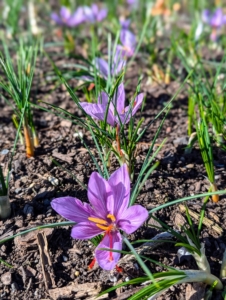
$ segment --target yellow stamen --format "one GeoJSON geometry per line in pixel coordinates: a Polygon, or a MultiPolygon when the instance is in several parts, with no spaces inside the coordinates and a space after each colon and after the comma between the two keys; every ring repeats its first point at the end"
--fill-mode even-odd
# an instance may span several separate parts
{"type": "Polygon", "coordinates": [[[116,221],[115,217],[113,216],[115,215],[109,214],[108,213],[107,218],[110,218],[114,223],[116,221]]]}
{"type": "Polygon", "coordinates": [[[107,221],[106,221],[102,219],[92,217],[88,217],[88,221],[89,220],[95,223],[106,225],[108,224],[107,221]]]}
{"type": "Polygon", "coordinates": [[[109,229],[109,226],[105,226],[97,224],[96,225],[97,227],[106,231],[110,230],[109,229]]]}

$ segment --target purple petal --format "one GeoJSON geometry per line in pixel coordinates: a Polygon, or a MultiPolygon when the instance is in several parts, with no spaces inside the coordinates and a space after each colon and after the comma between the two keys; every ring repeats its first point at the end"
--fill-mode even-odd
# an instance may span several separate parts
{"type": "MultiPolygon", "coordinates": [[[[80,102],[81,107],[82,107],[87,114],[98,120],[103,121],[105,120],[105,115],[107,110],[107,106],[104,104],[96,104],[84,102],[80,102]]],[[[109,107],[108,110],[106,120],[107,123],[114,127],[115,125],[115,117],[109,107]]]]}
{"type": "Polygon", "coordinates": [[[62,21],[60,17],[55,13],[52,13],[51,15],[51,19],[55,21],[58,25],[62,25],[62,21]]]}
{"type": "Polygon", "coordinates": [[[69,197],[63,197],[52,200],[51,205],[54,210],[59,214],[65,218],[72,221],[77,222],[82,222],[87,221],[88,217],[93,214],[93,211],[89,204],[85,203],[82,203],[79,199],[71,197],[67,196],[69,197]]]}
{"type": "Polygon", "coordinates": [[[117,219],[115,220],[120,219],[121,214],[127,209],[129,203],[130,197],[130,180],[126,164],[122,166],[111,175],[108,181],[112,188],[112,189],[114,196],[114,203],[113,214],[116,218],[117,219]]]}
{"type": "Polygon", "coordinates": [[[106,180],[102,177],[97,172],[93,172],[90,177],[88,185],[88,196],[89,200],[95,211],[95,214],[99,217],[103,219],[106,219],[109,213],[113,214],[113,211],[111,210],[112,204],[114,201],[112,190],[111,186],[110,185],[107,180],[106,180]]]}
{"type": "Polygon", "coordinates": [[[70,10],[66,7],[62,6],[60,10],[60,15],[61,19],[66,21],[66,20],[70,18],[71,14],[70,10]]]}
{"type": "Polygon", "coordinates": [[[121,235],[120,233],[116,231],[117,232],[110,232],[110,234],[106,234],[102,241],[100,243],[97,247],[95,251],[95,256],[100,267],[105,270],[110,270],[114,269],[115,265],[116,265],[120,258],[121,254],[117,252],[112,252],[105,250],[98,250],[101,248],[108,248],[116,250],[122,250],[122,240],[121,235]]]}
{"type": "Polygon", "coordinates": [[[133,56],[136,46],[136,38],[134,34],[131,31],[124,29],[123,28],[120,34],[120,39],[122,44],[123,44],[125,52],[122,56],[126,56],[130,57],[133,56]]]}
{"type": "Polygon", "coordinates": [[[118,47],[120,47],[119,44],[116,48],[116,52],[115,52],[112,66],[111,71],[111,75],[113,76],[117,76],[124,68],[126,64],[126,61],[122,58],[121,51],[118,47]]]}
{"type": "Polygon", "coordinates": [[[109,70],[108,63],[104,60],[100,58],[95,58],[95,65],[97,70],[99,70],[99,71],[104,78],[106,79],[108,78],[108,74],[109,70]]]}
{"type": "Polygon", "coordinates": [[[130,19],[126,19],[124,20],[120,20],[120,24],[123,29],[128,29],[130,25],[131,21],[130,19]]]}
{"type": "Polygon", "coordinates": [[[209,9],[208,11],[207,9],[203,11],[202,14],[202,21],[205,23],[209,24],[210,18],[211,15],[209,9]]]}
{"type": "Polygon", "coordinates": [[[118,113],[119,114],[120,114],[124,112],[125,106],[125,92],[124,85],[122,82],[115,91],[115,92],[112,99],[113,105],[115,110],[116,109],[118,113]]]}
{"type": "Polygon", "coordinates": [[[91,8],[87,6],[83,6],[82,9],[83,9],[84,17],[85,21],[93,23],[94,21],[95,23],[95,17],[93,12],[91,8]]]}
{"type": "Polygon", "coordinates": [[[98,14],[97,17],[97,21],[100,22],[107,17],[108,10],[104,8],[105,9],[101,9],[98,14]]]}
{"type": "Polygon", "coordinates": [[[106,106],[107,107],[109,99],[109,97],[107,93],[103,92],[101,92],[101,93],[98,97],[98,104],[102,104],[106,106]]]}
{"type": "Polygon", "coordinates": [[[135,205],[130,207],[126,210],[120,216],[120,220],[118,220],[117,226],[128,234],[130,234],[137,230],[145,221],[148,217],[148,212],[145,208],[140,205],[135,205]]]}
{"type": "Polygon", "coordinates": [[[74,226],[73,227],[71,233],[72,238],[77,239],[90,239],[102,233],[104,231],[102,230],[95,225],[97,224],[90,222],[83,222],[85,223],[80,223],[74,226]]]}
{"type": "Polygon", "coordinates": [[[125,113],[119,116],[121,121],[123,124],[127,124],[132,116],[134,116],[137,111],[141,106],[144,98],[144,94],[142,93],[140,93],[135,99],[133,103],[125,108],[125,113]],[[131,105],[133,105],[133,109],[132,107],[131,105]]]}
{"type": "Polygon", "coordinates": [[[78,9],[73,13],[68,22],[71,27],[76,26],[80,24],[85,21],[85,17],[83,12],[83,8],[82,7],[78,7],[78,9]]]}
{"type": "Polygon", "coordinates": [[[210,25],[213,27],[219,28],[223,26],[224,24],[223,13],[221,8],[217,8],[219,9],[216,9],[211,18],[210,25]]]}

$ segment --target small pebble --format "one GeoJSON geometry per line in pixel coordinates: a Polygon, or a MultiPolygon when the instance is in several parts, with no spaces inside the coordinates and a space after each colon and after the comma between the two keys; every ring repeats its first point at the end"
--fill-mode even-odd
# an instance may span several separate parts
{"type": "Polygon", "coordinates": [[[77,278],[80,274],[79,271],[75,271],[75,275],[77,278]]]}
{"type": "Polygon", "coordinates": [[[109,277],[109,279],[110,281],[115,283],[116,281],[117,283],[117,279],[116,276],[110,274],[109,277]]]}
{"type": "Polygon", "coordinates": [[[68,258],[66,256],[62,256],[64,262],[68,261],[68,258]]]}
{"type": "Polygon", "coordinates": [[[59,185],[59,180],[56,178],[52,176],[49,176],[48,179],[51,184],[55,186],[59,185]]]}
{"type": "Polygon", "coordinates": [[[189,164],[185,166],[187,167],[186,168],[190,169],[193,168],[194,168],[194,164],[189,164]]]}
{"type": "Polygon", "coordinates": [[[131,279],[128,277],[127,277],[125,278],[125,282],[127,282],[131,279]]]}
{"type": "Polygon", "coordinates": [[[5,155],[9,153],[9,150],[7,149],[3,149],[0,153],[1,155],[5,155]]]}
{"type": "Polygon", "coordinates": [[[1,277],[1,282],[5,285],[10,285],[12,282],[12,274],[9,272],[4,273],[1,277]]]}
{"type": "Polygon", "coordinates": [[[18,289],[18,286],[16,282],[13,282],[11,285],[12,293],[16,293],[14,292],[18,291],[19,287],[18,289]]]}

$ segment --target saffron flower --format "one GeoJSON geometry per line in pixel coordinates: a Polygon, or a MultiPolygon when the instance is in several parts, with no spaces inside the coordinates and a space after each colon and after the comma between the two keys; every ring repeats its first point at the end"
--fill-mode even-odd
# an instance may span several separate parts
{"type": "Polygon", "coordinates": [[[148,213],[146,209],[140,205],[136,205],[129,207],[130,191],[130,181],[126,165],[125,164],[113,173],[107,181],[96,172],[93,172],[90,177],[88,185],[88,196],[90,204],[82,203],[79,199],[71,197],[65,197],[54,199],[51,203],[52,208],[62,216],[67,219],[78,223],[72,228],[71,237],[77,239],[90,239],[98,235],[104,235],[100,243],[95,250],[95,257],[100,267],[106,270],[111,270],[116,266],[121,254],[110,250],[122,250],[122,237],[120,231],[121,230],[128,234],[130,234],[137,230],[144,222],[148,217],[148,213]],[[109,251],[99,249],[108,247],[109,251]]]}
{"type": "Polygon", "coordinates": [[[129,57],[133,56],[135,51],[136,45],[136,38],[135,36],[130,30],[126,29],[122,29],[120,35],[120,40],[122,44],[123,45],[117,45],[117,51],[119,51],[120,52],[122,57],[129,57]]]}
{"type": "Polygon", "coordinates": [[[98,98],[98,103],[79,102],[86,113],[91,116],[95,119],[99,120],[104,121],[106,116],[106,122],[114,127],[117,123],[119,125],[128,123],[133,115],[135,114],[142,104],[144,97],[143,93],[140,93],[129,106],[125,107],[125,92],[124,85],[122,82],[118,87],[113,96],[109,104],[109,98],[108,93],[102,92],[98,98]]]}
{"type": "Polygon", "coordinates": [[[98,8],[97,4],[92,4],[91,7],[87,6],[83,6],[82,9],[83,9],[84,17],[86,22],[94,23],[96,22],[100,22],[104,19],[106,18],[108,12],[106,8],[100,9],[98,8]]]}
{"type": "Polygon", "coordinates": [[[82,8],[80,7],[72,14],[68,8],[63,6],[62,6],[60,10],[59,15],[55,13],[52,13],[51,16],[52,20],[54,20],[57,24],[62,26],[73,27],[78,25],[85,21],[82,8]]]}
{"type": "Polygon", "coordinates": [[[222,10],[221,8],[217,8],[212,14],[209,10],[204,10],[202,14],[202,18],[203,22],[209,25],[212,29],[211,35],[210,37],[212,41],[216,41],[217,39],[217,31],[221,29],[226,23],[226,15],[224,15],[222,10]]]}
{"type": "Polygon", "coordinates": [[[100,74],[102,76],[106,79],[108,79],[108,76],[114,77],[121,73],[126,64],[126,62],[121,56],[121,51],[117,49],[116,50],[111,66],[108,62],[101,58],[95,58],[94,63],[97,70],[100,74]]]}

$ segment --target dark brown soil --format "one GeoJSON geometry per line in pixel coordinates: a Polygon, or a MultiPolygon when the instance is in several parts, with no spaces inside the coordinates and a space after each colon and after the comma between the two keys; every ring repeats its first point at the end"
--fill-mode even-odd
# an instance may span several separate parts
{"type": "MultiPolygon", "coordinates": [[[[94,246],[88,241],[73,240],[70,236],[71,227],[62,227],[52,230],[41,231],[38,238],[36,232],[0,245],[0,257],[12,266],[12,268],[0,264],[0,299],[93,299],[98,291],[106,289],[117,283],[143,275],[142,270],[134,263],[123,267],[122,272],[105,272],[98,267],[88,270],[93,257],[94,246]],[[46,235],[49,259],[41,260],[46,254],[41,241],[46,235]],[[91,293],[87,292],[90,287],[91,293]]],[[[76,131],[82,131],[85,141],[99,159],[88,132],[52,114],[36,109],[34,115],[41,146],[36,151],[35,157],[28,159],[25,155],[24,146],[18,145],[14,160],[9,192],[12,209],[11,217],[5,221],[0,221],[1,239],[29,228],[44,224],[65,221],[54,212],[50,205],[51,200],[59,196],[68,195],[87,201],[86,191],[74,180],[72,174],[86,185],[90,175],[96,169],[85,147],[75,135],[76,131]],[[52,162],[52,158],[58,161],[63,168],[58,167],[52,162]],[[70,173],[62,169],[66,168],[70,173]]],[[[190,195],[199,194],[208,190],[209,186],[198,145],[187,156],[184,151],[187,140],[187,101],[185,89],[173,103],[157,142],[159,145],[164,138],[168,139],[157,157],[161,165],[155,170],[147,181],[137,200],[149,210],[161,204],[190,195]]],[[[219,275],[220,265],[225,248],[226,216],[224,208],[226,204],[226,197],[221,195],[219,203],[208,202],[205,216],[223,230],[219,233],[212,227],[203,226],[201,241],[205,243],[206,252],[213,274],[219,275]]],[[[144,126],[152,121],[179,87],[179,83],[173,82],[168,86],[148,84],[148,78],[144,77],[141,90],[146,92],[146,105],[142,114],[145,118],[144,126]]],[[[33,100],[42,100],[59,106],[82,117],[76,106],[63,86],[54,82],[40,81],[36,74],[32,96],[33,100]]],[[[16,133],[11,121],[12,110],[2,101],[0,105],[0,150],[6,149],[10,150],[8,154],[0,154],[0,163],[6,169],[16,133]]],[[[194,259],[188,258],[179,263],[176,252],[178,248],[170,243],[155,249],[147,256],[166,265],[183,269],[197,269],[194,259]]],[[[186,222],[184,213],[178,204],[157,212],[155,216],[175,229],[180,230],[180,225],[186,222]]],[[[135,176],[135,181],[141,167],[150,144],[161,122],[161,118],[153,122],[139,146],[135,176]]],[[[225,168],[226,154],[218,148],[214,148],[214,158],[216,181],[219,189],[225,189],[226,173],[225,168]]],[[[173,287],[159,299],[193,299],[188,296],[189,285],[182,285],[177,287],[173,287]]],[[[127,93],[132,94],[140,73],[133,74],[135,69],[142,70],[139,58],[129,69],[127,75],[127,93]]],[[[109,294],[105,299],[127,299],[142,287],[136,286],[127,286],[109,294]]],[[[139,239],[151,239],[160,231],[152,227],[143,226],[139,231],[128,238],[133,241],[139,239]]],[[[186,203],[193,212],[200,212],[202,201],[200,198],[186,203]]],[[[51,69],[46,58],[42,62],[43,69],[38,66],[37,71],[42,73],[45,79],[51,69]]],[[[58,65],[69,62],[59,55],[62,49],[57,48],[53,59],[58,65]]],[[[151,263],[150,268],[153,273],[163,269],[151,263]]],[[[113,158],[110,174],[119,166],[113,158]]],[[[71,85],[77,85],[78,81],[72,81],[71,85]]],[[[216,293],[215,300],[221,295],[216,293]]],[[[193,219],[196,225],[197,220],[193,219]]]]}

